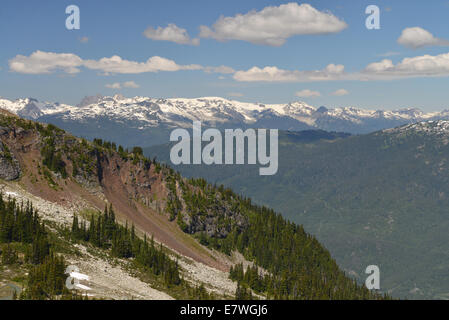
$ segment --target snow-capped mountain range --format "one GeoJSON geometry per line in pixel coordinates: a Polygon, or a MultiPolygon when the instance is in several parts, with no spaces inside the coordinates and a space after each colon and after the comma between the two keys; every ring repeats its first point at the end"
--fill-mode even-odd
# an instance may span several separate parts
{"type": "Polygon", "coordinates": [[[445,144],[449,144],[449,121],[445,120],[430,121],[414,123],[399,127],[387,129],[383,130],[383,132],[391,134],[391,133],[399,135],[406,135],[410,133],[410,132],[424,134],[428,136],[437,137],[441,138],[445,144]]]}
{"type": "Polygon", "coordinates": [[[348,132],[353,134],[366,133],[412,123],[431,120],[449,120],[449,109],[441,112],[425,113],[418,109],[412,108],[390,111],[358,109],[354,107],[338,108],[314,107],[302,102],[295,102],[284,104],[267,104],[242,102],[216,97],[208,97],[191,99],[177,98],[166,99],[145,97],[126,98],[120,95],[113,96],[98,96],[86,97],[76,106],[58,103],[41,102],[31,98],[12,100],[0,98],[0,107],[25,118],[46,122],[51,122],[78,135],[90,138],[94,136],[103,138],[118,137],[119,142],[128,145],[141,141],[130,137],[135,134],[151,138],[144,132],[153,134],[152,141],[143,145],[153,144],[167,141],[169,136],[163,138],[167,131],[175,127],[192,127],[192,121],[200,120],[205,127],[230,128],[262,127],[296,131],[310,129],[320,129],[330,131],[348,132]],[[124,141],[123,136],[128,137],[124,141]]]}

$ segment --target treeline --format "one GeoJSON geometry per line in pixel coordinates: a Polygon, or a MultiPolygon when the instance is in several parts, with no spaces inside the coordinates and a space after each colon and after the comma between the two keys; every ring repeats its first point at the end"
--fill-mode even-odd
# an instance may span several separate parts
{"type": "Polygon", "coordinates": [[[82,222],[74,215],[71,231],[72,240],[77,241],[85,241],[99,248],[109,251],[115,258],[131,259],[137,268],[150,273],[161,278],[167,288],[175,288],[181,297],[190,299],[201,300],[207,300],[215,298],[213,294],[208,292],[202,284],[196,286],[192,286],[182,278],[177,260],[173,260],[162,246],[162,244],[156,245],[153,236],[149,240],[145,234],[142,239],[136,235],[134,226],[128,227],[127,222],[124,227],[116,221],[115,214],[112,205],[105,207],[104,212],[97,215],[91,215],[89,223],[84,220],[82,222]]]}
{"type": "Polygon", "coordinates": [[[93,140],[93,144],[99,147],[101,147],[118,153],[122,158],[126,159],[129,154],[132,154],[139,157],[139,156],[143,158],[143,151],[142,147],[137,146],[133,147],[131,151],[128,150],[128,148],[125,148],[121,145],[117,146],[115,142],[106,141],[99,138],[94,138],[93,140]]]}
{"type": "Polygon", "coordinates": [[[5,200],[0,193],[0,244],[7,244],[2,246],[1,261],[3,265],[24,264],[29,264],[29,272],[26,283],[26,289],[20,293],[19,299],[35,300],[36,299],[83,299],[83,297],[75,292],[70,292],[65,286],[65,281],[67,277],[65,273],[66,264],[63,257],[59,256],[51,250],[51,244],[44,223],[40,221],[37,212],[30,203],[18,205],[14,199],[9,198],[5,200]],[[13,244],[18,244],[20,248],[24,248],[22,253],[23,259],[19,258],[19,252],[14,248],[13,244]]]}

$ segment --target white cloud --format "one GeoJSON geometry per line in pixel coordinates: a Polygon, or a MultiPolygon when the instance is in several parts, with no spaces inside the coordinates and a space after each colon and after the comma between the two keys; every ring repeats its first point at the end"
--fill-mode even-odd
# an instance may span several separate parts
{"type": "Polygon", "coordinates": [[[130,88],[139,88],[140,86],[133,81],[128,81],[121,83],[117,82],[110,84],[106,84],[105,87],[112,89],[130,88]]]}
{"type": "Polygon", "coordinates": [[[75,54],[67,53],[60,53],[44,52],[37,50],[29,56],[18,55],[9,60],[9,66],[11,71],[20,73],[31,74],[48,74],[60,70],[67,73],[72,74],[80,72],[79,68],[83,63],[82,59],[75,54]]]}
{"type": "Polygon", "coordinates": [[[200,37],[207,38],[213,38],[220,41],[233,40],[241,40],[253,43],[274,46],[280,46],[284,44],[288,38],[297,35],[324,34],[340,32],[347,27],[346,23],[328,12],[322,12],[307,4],[299,4],[292,2],[293,3],[284,4],[277,7],[273,6],[266,7],[260,11],[251,11],[245,14],[238,14],[233,17],[221,17],[215,22],[211,28],[204,26],[200,26],[200,37]]]}
{"type": "Polygon", "coordinates": [[[397,39],[398,43],[404,46],[415,49],[427,46],[449,46],[449,40],[441,39],[435,37],[428,31],[422,28],[418,27],[411,28],[407,28],[403,30],[401,36],[397,39]]]}
{"type": "Polygon", "coordinates": [[[143,34],[149,39],[163,41],[167,41],[174,42],[180,44],[199,45],[200,40],[197,38],[191,39],[187,32],[187,30],[179,27],[174,24],[168,24],[168,26],[164,28],[159,26],[156,30],[152,27],[148,27],[143,34]]]}
{"type": "Polygon", "coordinates": [[[201,70],[208,73],[212,73],[231,74],[235,72],[234,68],[222,65],[217,67],[203,66],[197,64],[181,65],[172,60],[157,56],[151,57],[144,62],[140,62],[127,60],[115,55],[111,57],[105,57],[98,60],[84,60],[75,54],[59,53],[37,51],[28,56],[18,55],[9,60],[9,66],[11,71],[20,73],[37,74],[46,74],[58,71],[69,73],[76,73],[80,71],[80,67],[84,67],[88,69],[100,71],[105,74],[133,74],[164,71],[167,72],[172,72],[184,70],[201,70]]]}
{"type": "Polygon", "coordinates": [[[305,98],[310,98],[319,97],[321,96],[320,92],[311,90],[309,89],[306,89],[299,91],[294,94],[298,97],[305,98]]]}
{"type": "Polygon", "coordinates": [[[123,87],[128,88],[139,88],[140,86],[133,81],[127,81],[123,83],[123,87]]]}
{"type": "Polygon", "coordinates": [[[117,82],[116,83],[108,84],[105,85],[106,88],[115,89],[121,89],[121,84],[117,82]]]}
{"type": "Polygon", "coordinates": [[[416,77],[426,77],[449,76],[449,53],[434,56],[428,55],[418,56],[409,58],[405,58],[400,62],[394,65],[391,60],[385,59],[380,62],[369,64],[362,73],[372,78],[383,79],[405,78],[416,77]]]}
{"type": "Polygon", "coordinates": [[[119,56],[114,56],[97,60],[84,60],[75,54],[67,53],[57,53],[37,51],[28,56],[18,55],[9,60],[10,71],[19,73],[32,74],[47,74],[59,71],[71,74],[79,73],[82,68],[101,71],[106,74],[135,74],[149,72],[173,72],[183,70],[199,70],[210,73],[232,74],[233,79],[240,82],[305,82],[328,81],[341,81],[354,80],[358,81],[383,80],[416,77],[426,77],[449,76],[449,53],[434,56],[428,55],[406,58],[395,64],[390,58],[368,64],[362,71],[347,73],[343,65],[337,64],[330,64],[320,70],[289,70],[281,69],[275,66],[267,66],[262,68],[254,66],[247,70],[236,71],[230,67],[224,66],[213,67],[194,64],[180,65],[169,59],[157,56],[153,56],[143,62],[132,61],[123,59],[119,56]]]}
{"type": "Polygon", "coordinates": [[[379,62],[375,62],[370,64],[365,68],[365,72],[368,73],[379,73],[384,71],[393,69],[394,67],[392,60],[387,59],[383,59],[383,60],[379,62]]]}
{"type": "Polygon", "coordinates": [[[110,73],[133,74],[151,72],[167,71],[192,70],[198,70],[203,68],[198,65],[179,65],[172,60],[157,56],[153,56],[144,62],[136,62],[123,59],[119,56],[113,56],[109,58],[103,58],[99,60],[87,60],[84,62],[84,66],[90,69],[96,70],[100,70],[106,73],[110,73]]]}
{"type": "Polygon", "coordinates": [[[301,71],[303,70],[288,70],[280,69],[275,66],[269,66],[262,68],[255,66],[247,70],[241,70],[236,72],[233,76],[235,80],[243,82],[305,82],[328,81],[359,81],[382,80],[388,80],[405,78],[449,76],[449,53],[434,56],[427,55],[405,58],[401,61],[395,64],[389,59],[384,59],[378,62],[368,64],[362,71],[349,73],[345,72],[343,65],[337,65],[331,64],[321,70],[301,71]]]}
{"type": "Polygon", "coordinates": [[[233,76],[235,80],[239,81],[252,82],[264,81],[265,82],[292,82],[296,80],[295,71],[284,70],[280,69],[275,66],[267,66],[262,69],[255,66],[246,71],[237,71],[233,76]]]}
{"type": "Polygon", "coordinates": [[[233,76],[235,80],[246,82],[309,82],[316,81],[337,80],[345,75],[344,70],[344,66],[342,65],[329,64],[327,67],[322,70],[305,71],[295,70],[286,70],[280,69],[275,66],[268,66],[261,69],[261,68],[255,66],[246,71],[237,71],[233,76]]]}
{"type": "Polygon", "coordinates": [[[325,73],[330,75],[334,74],[342,74],[344,71],[344,66],[340,64],[338,65],[333,64],[328,64],[324,70],[325,73]]]}
{"type": "Polygon", "coordinates": [[[28,56],[19,55],[9,60],[10,70],[18,73],[39,74],[51,73],[59,70],[68,73],[76,73],[80,71],[79,67],[83,66],[89,69],[102,71],[106,73],[137,73],[167,71],[192,70],[198,70],[204,68],[198,65],[179,65],[172,60],[157,56],[153,56],[145,62],[138,62],[126,60],[116,55],[109,58],[102,58],[99,60],[84,60],[75,54],[65,53],[57,53],[37,51],[28,56]]]}
{"type": "Polygon", "coordinates": [[[331,94],[333,95],[336,96],[342,96],[347,95],[350,93],[345,89],[339,89],[335,91],[331,94]]]}

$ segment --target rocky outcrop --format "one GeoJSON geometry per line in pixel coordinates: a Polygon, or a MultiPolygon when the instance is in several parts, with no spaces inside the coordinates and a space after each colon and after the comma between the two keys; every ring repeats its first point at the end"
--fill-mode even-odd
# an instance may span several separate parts
{"type": "Polygon", "coordinates": [[[12,153],[10,152],[8,147],[0,141],[0,179],[6,180],[8,181],[17,179],[20,175],[20,168],[19,163],[12,153]]]}
{"type": "Polygon", "coordinates": [[[204,232],[209,237],[223,239],[235,228],[239,231],[247,229],[249,225],[247,217],[242,214],[237,208],[231,208],[231,205],[222,200],[219,194],[217,194],[214,201],[209,202],[202,208],[205,209],[194,213],[188,212],[186,202],[184,197],[181,201],[183,208],[182,220],[185,225],[184,231],[188,233],[193,234],[204,232]]]}

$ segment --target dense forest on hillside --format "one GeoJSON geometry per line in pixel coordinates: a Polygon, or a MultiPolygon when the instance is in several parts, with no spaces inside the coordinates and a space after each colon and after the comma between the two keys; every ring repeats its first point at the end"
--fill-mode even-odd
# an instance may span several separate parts
{"type": "MultiPolygon", "coordinates": [[[[217,184],[223,184],[240,194],[250,197],[255,203],[273,208],[289,220],[303,225],[306,231],[315,235],[330,251],[340,266],[355,276],[362,283],[365,278],[364,269],[372,263],[381,267],[383,291],[393,290],[391,295],[410,298],[431,298],[446,299],[449,291],[449,279],[444,271],[449,268],[448,232],[449,184],[449,156],[448,131],[441,122],[429,122],[370,134],[333,139],[318,133],[279,133],[279,168],[276,175],[267,177],[258,175],[258,166],[250,165],[231,166],[221,165],[182,165],[174,167],[185,177],[201,177],[217,184]]],[[[157,156],[159,161],[169,163],[169,145],[146,149],[145,153],[157,156]]]]}
{"type": "MultiPolygon", "coordinates": [[[[201,243],[230,254],[234,250],[238,250],[249,260],[268,271],[266,275],[254,274],[245,281],[246,277],[231,276],[241,284],[249,286],[257,292],[264,293],[267,297],[277,299],[367,299],[390,298],[370,291],[347,277],[339,268],[326,249],[312,236],[306,233],[302,227],[286,220],[279,214],[268,208],[253,205],[250,199],[239,196],[222,186],[218,187],[209,184],[203,179],[194,179],[184,180],[176,173],[172,169],[168,169],[169,174],[180,186],[182,190],[182,200],[185,204],[186,212],[177,211],[178,221],[183,228],[182,215],[186,214],[195,219],[205,220],[218,208],[231,207],[234,214],[239,213],[248,219],[248,226],[244,228],[239,227],[235,221],[227,221],[225,216],[222,220],[227,233],[209,232],[204,231],[195,233],[201,243]]],[[[180,207],[181,200],[172,192],[171,202],[176,203],[170,207],[180,207]]]]}

